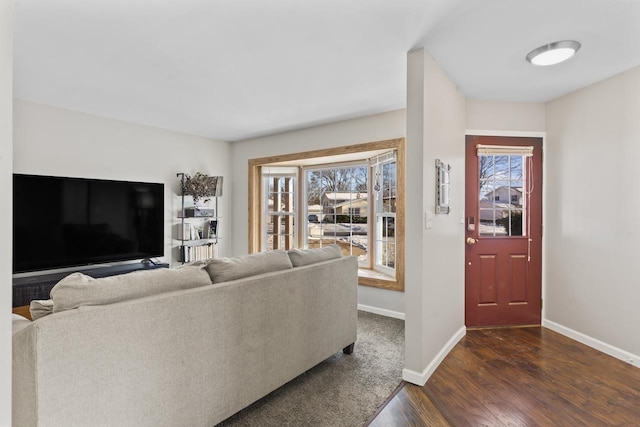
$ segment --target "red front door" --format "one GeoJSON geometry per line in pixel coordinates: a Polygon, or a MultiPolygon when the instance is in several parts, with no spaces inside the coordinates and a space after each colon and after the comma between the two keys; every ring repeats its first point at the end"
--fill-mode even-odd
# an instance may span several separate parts
{"type": "Polygon", "coordinates": [[[535,138],[477,136],[466,136],[466,199],[465,314],[467,327],[514,325],[539,325],[541,320],[542,190],[542,139],[535,138]]]}

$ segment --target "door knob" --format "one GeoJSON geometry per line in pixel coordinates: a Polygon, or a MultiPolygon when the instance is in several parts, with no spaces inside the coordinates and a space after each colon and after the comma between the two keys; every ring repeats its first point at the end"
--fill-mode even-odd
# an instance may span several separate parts
{"type": "Polygon", "coordinates": [[[469,245],[473,245],[478,241],[472,237],[468,237],[466,240],[466,243],[469,245]]]}

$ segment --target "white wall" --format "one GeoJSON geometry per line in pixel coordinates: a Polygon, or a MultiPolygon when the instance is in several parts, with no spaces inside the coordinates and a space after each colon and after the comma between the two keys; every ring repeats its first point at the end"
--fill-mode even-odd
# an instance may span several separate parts
{"type": "Polygon", "coordinates": [[[384,290],[379,288],[367,286],[358,286],[358,300],[359,308],[364,310],[383,315],[400,318],[404,318],[405,308],[405,296],[404,292],[392,291],[384,290]]]}
{"type": "MultiPolygon", "coordinates": [[[[232,158],[234,205],[233,250],[234,255],[246,254],[248,249],[248,160],[254,158],[308,151],[396,138],[405,136],[405,110],[398,110],[391,112],[275,135],[233,143],[232,158]]],[[[362,286],[358,288],[358,304],[404,313],[404,293],[362,286]]]]}
{"type": "Polygon", "coordinates": [[[465,164],[464,160],[465,122],[465,99],[424,48],[408,53],[407,150],[407,192],[410,196],[407,204],[406,287],[406,327],[405,331],[406,367],[403,373],[405,380],[423,385],[449,349],[464,333],[464,226],[460,222],[460,212],[464,210],[465,164]],[[451,213],[447,215],[433,215],[433,228],[425,230],[423,222],[425,212],[435,213],[435,159],[451,164],[451,188],[450,201],[451,213]]]}
{"type": "Polygon", "coordinates": [[[491,130],[523,132],[541,132],[545,130],[546,126],[546,108],[544,103],[530,103],[466,99],[466,126],[467,130],[483,130],[487,131],[491,130]]]}
{"type": "MultiPolygon", "coordinates": [[[[4,237],[0,242],[0,281],[11,284],[12,268],[12,240],[7,237],[12,235],[12,92],[13,81],[12,76],[12,0],[0,0],[0,7],[0,207],[0,234],[4,237]]],[[[12,288],[8,286],[0,286],[0,344],[0,399],[0,426],[11,426],[11,361],[12,357],[11,334],[11,322],[12,288]]]]}
{"type": "Polygon", "coordinates": [[[640,233],[638,217],[640,200],[637,196],[637,187],[640,180],[640,66],[621,74],[550,102],[546,106],[547,139],[545,153],[547,190],[545,227],[546,297],[546,319],[632,354],[640,355],[638,328],[640,324],[640,264],[638,260],[640,233]]]}
{"type": "MultiPolygon", "coordinates": [[[[19,100],[14,102],[14,172],[21,173],[165,183],[165,256],[163,261],[177,263],[178,252],[174,245],[176,215],[180,207],[178,172],[193,173],[198,172],[224,176],[224,195],[220,200],[219,207],[223,218],[221,224],[221,237],[230,236],[232,218],[230,214],[233,194],[230,190],[233,185],[230,164],[230,147],[229,143],[121,121],[19,100]]],[[[222,239],[221,250],[223,255],[228,252],[222,239]]]]}
{"type": "MultiPolygon", "coordinates": [[[[405,217],[407,233],[405,239],[405,293],[407,297],[405,303],[405,371],[409,370],[419,376],[428,362],[423,350],[425,340],[423,336],[424,324],[427,313],[423,310],[424,280],[421,265],[424,258],[424,251],[422,239],[425,185],[424,181],[423,166],[425,129],[424,122],[425,80],[425,53],[423,49],[408,52],[407,61],[407,90],[406,191],[406,195],[416,195],[416,197],[407,197],[406,202],[405,217]],[[421,232],[407,232],[410,230],[421,230],[421,232]]],[[[405,372],[402,377],[406,380],[410,381],[405,372]]],[[[421,379],[411,381],[420,384],[421,379]]]]}

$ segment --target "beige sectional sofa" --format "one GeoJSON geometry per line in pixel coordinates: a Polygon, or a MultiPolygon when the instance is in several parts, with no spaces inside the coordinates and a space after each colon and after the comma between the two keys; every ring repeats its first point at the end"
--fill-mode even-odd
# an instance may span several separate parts
{"type": "Polygon", "coordinates": [[[50,305],[52,313],[31,322],[16,315],[13,336],[13,426],[214,426],[342,349],[349,353],[356,338],[357,304],[357,260],[353,257],[326,256],[332,249],[325,248],[322,252],[302,251],[273,255],[259,254],[169,270],[154,270],[101,279],[91,279],[76,273],[64,279],[52,291],[52,301],[34,304],[41,310],[50,305]]]}

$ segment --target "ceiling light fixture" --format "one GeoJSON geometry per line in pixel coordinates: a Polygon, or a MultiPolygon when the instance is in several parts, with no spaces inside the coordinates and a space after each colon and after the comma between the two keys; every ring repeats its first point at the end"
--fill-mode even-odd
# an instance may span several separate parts
{"type": "Polygon", "coordinates": [[[527,61],[536,66],[545,66],[557,64],[570,58],[580,49],[581,45],[579,42],[571,40],[565,40],[552,43],[541,46],[531,51],[526,57],[527,61]]]}

